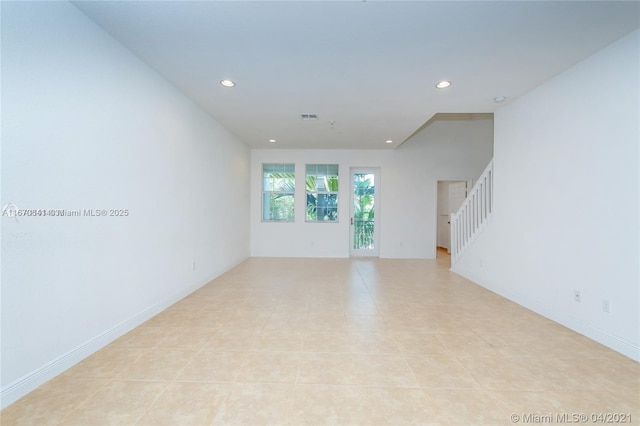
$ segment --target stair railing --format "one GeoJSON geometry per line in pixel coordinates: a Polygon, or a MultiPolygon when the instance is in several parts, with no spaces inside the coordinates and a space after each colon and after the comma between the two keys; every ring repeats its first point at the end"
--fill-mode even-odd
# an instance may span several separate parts
{"type": "Polygon", "coordinates": [[[493,160],[491,160],[463,203],[459,210],[451,215],[451,265],[453,266],[460,258],[466,249],[482,230],[486,224],[490,221],[493,211],[493,180],[494,176],[493,167],[493,160]]]}

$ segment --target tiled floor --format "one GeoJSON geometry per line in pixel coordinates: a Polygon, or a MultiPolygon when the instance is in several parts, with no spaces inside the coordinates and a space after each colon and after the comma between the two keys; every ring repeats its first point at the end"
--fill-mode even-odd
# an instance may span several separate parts
{"type": "Polygon", "coordinates": [[[260,424],[295,425],[514,424],[512,417],[520,423],[580,422],[580,413],[630,414],[633,425],[640,419],[639,364],[508,301],[448,271],[448,256],[440,252],[438,260],[250,259],[12,405],[1,412],[1,425],[185,425],[260,424]]]}

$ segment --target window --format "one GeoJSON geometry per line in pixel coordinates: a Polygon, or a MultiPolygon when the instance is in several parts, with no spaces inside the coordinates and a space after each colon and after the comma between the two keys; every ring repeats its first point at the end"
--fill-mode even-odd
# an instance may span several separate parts
{"type": "Polygon", "coordinates": [[[338,218],[338,211],[337,207],[338,199],[338,165],[308,164],[306,167],[306,222],[337,222],[338,218]]]}
{"type": "Polygon", "coordinates": [[[263,164],[263,208],[262,219],[265,221],[273,221],[294,222],[294,203],[295,181],[295,164],[263,164]]]}

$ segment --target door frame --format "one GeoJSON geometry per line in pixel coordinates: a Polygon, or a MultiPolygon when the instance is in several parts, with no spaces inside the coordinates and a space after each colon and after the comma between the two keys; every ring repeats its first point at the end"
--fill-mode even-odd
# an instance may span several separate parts
{"type": "Polygon", "coordinates": [[[379,257],[380,251],[380,231],[381,205],[380,201],[381,193],[381,167],[355,167],[351,166],[349,170],[350,199],[349,212],[349,257],[379,257]],[[374,186],[375,190],[374,195],[375,217],[374,222],[374,249],[370,250],[357,250],[353,248],[354,242],[354,226],[352,222],[354,217],[354,182],[353,180],[354,174],[365,173],[374,175],[374,186]]]}
{"type": "MultiPolygon", "coordinates": [[[[438,222],[440,206],[438,194],[438,182],[459,182],[463,181],[467,182],[467,197],[473,187],[474,183],[472,178],[465,177],[463,178],[436,178],[434,183],[435,191],[435,213],[434,218],[435,218],[433,226],[434,232],[434,246],[433,244],[434,252],[434,257],[437,252],[438,246],[438,222]]],[[[450,246],[447,251],[450,253],[450,246]]]]}

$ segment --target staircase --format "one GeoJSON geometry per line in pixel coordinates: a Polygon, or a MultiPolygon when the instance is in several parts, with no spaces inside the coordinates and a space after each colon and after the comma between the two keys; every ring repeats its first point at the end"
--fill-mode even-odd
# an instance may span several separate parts
{"type": "Polygon", "coordinates": [[[486,224],[490,221],[493,211],[493,161],[492,159],[470,192],[458,211],[451,216],[451,265],[453,266],[461,257],[466,249],[481,232],[486,224]]]}

